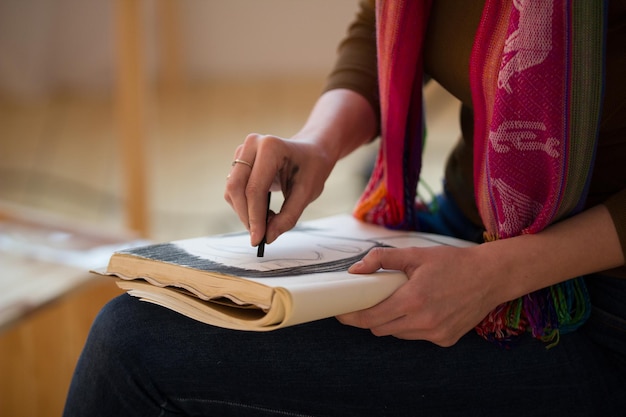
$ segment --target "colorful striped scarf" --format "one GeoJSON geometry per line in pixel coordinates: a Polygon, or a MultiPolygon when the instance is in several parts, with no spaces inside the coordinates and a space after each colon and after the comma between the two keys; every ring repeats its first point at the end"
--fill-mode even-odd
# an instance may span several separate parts
{"type": "MultiPolygon", "coordinates": [[[[474,138],[474,180],[476,204],[486,229],[485,240],[504,239],[523,234],[536,233],[553,223],[581,210],[586,196],[594,158],[602,94],[605,3],[596,1],[550,0],[487,0],[476,36],[470,60],[470,79],[475,119],[474,138]]],[[[424,135],[422,100],[422,49],[431,2],[410,0],[388,1],[377,1],[378,66],[381,110],[381,146],[372,176],[354,211],[356,218],[390,227],[410,229],[416,227],[416,190],[419,176],[424,135]]],[[[551,342],[558,342],[558,334],[576,329],[588,317],[590,306],[582,278],[577,278],[530,294],[499,306],[475,328],[486,339],[506,344],[523,332],[530,331],[534,337],[551,342]]]]}

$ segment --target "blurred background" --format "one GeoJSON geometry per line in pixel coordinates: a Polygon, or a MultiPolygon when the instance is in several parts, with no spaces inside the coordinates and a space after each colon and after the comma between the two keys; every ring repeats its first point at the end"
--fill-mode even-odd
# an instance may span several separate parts
{"type": "MultiPolygon", "coordinates": [[[[94,0],[1,0],[0,5],[0,91],[2,95],[0,123],[0,198],[65,214],[110,227],[126,227],[126,200],[145,192],[145,200],[134,201],[145,218],[139,227],[146,236],[161,240],[227,231],[240,226],[222,198],[224,181],[236,146],[252,131],[288,136],[298,129],[323,85],[325,76],[334,61],[336,46],[357,8],[353,0],[246,0],[116,1],[94,0]],[[124,164],[124,152],[133,153],[127,142],[140,141],[143,151],[131,155],[133,165],[145,172],[142,189],[125,194],[131,172],[124,164]]],[[[340,200],[335,203],[344,211],[352,208],[340,200]]],[[[355,198],[358,188],[352,194],[339,193],[339,197],[355,198]]]]}
{"type": "MultiPolygon", "coordinates": [[[[235,148],[251,131],[288,137],[299,129],[324,85],[325,78],[334,61],[337,46],[358,9],[355,0],[0,0],[0,294],[0,370],[0,415],[58,415],[77,356],[92,318],[105,301],[118,293],[111,282],[85,272],[107,258],[87,257],[85,250],[144,239],[162,241],[239,230],[243,227],[223,199],[223,188],[235,148]],[[57,360],[50,360],[51,348],[57,360]]],[[[429,137],[423,171],[426,182],[435,193],[439,191],[445,154],[458,135],[457,119],[458,103],[434,82],[425,88],[429,137]]],[[[306,210],[304,219],[349,212],[359,196],[376,149],[376,141],[340,162],[328,181],[323,195],[306,210]]],[[[273,209],[279,209],[280,197],[273,198],[273,209]]]]}

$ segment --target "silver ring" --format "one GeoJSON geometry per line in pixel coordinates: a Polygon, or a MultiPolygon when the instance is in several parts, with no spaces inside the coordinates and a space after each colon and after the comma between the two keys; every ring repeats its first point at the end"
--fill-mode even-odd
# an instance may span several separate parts
{"type": "Polygon", "coordinates": [[[231,166],[235,166],[238,162],[239,163],[246,165],[252,169],[253,167],[254,166],[250,163],[244,160],[239,159],[235,159],[232,163],[231,166]]]}

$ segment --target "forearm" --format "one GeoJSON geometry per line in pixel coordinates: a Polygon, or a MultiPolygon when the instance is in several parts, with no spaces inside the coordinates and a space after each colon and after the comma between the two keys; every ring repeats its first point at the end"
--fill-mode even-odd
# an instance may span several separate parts
{"type": "Polygon", "coordinates": [[[307,121],[303,127],[293,138],[310,141],[322,146],[330,159],[335,162],[347,155],[363,144],[371,140],[376,134],[378,130],[376,115],[368,101],[361,95],[353,91],[345,89],[336,89],[325,92],[318,100],[312,110],[307,121]]]}
{"type": "Polygon", "coordinates": [[[493,294],[499,294],[500,302],[508,301],[531,292],[575,277],[605,270],[623,265],[625,261],[615,226],[606,207],[599,205],[571,218],[551,226],[543,231],[533,235],[525,235],[484,244],[476,248],[483,260],[481,268],[487,268],[495,279],[491,280],[493,294]]]}

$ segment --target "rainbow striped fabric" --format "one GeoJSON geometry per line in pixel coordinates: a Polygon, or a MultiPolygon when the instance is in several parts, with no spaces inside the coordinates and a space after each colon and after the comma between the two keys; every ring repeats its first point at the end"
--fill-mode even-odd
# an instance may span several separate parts
{"type": "MultiPolygon", "coordinates": [[[[565,0],[487,0],[476,36],[470,60],[470,80],[475,118],[474,143],[474,174],[475,200],[485,227],[485,240],[504,239],[527,233],[537,233],[549,225],[582,210],[593,165],[603,90],[603,54],[606,2],[565,0]]],[[[388,1],[377,1],[378,66],[381,110],[381,147],[372,176],[354,211],[356,218],[390,227],[410,229],[416,227],[416,192],[425,133],[422,103],[422,48],[431,2],[410,0],[388,1]]],[[[502,305],[489,314],[475,330],[486,339],[507,345],[517,335],[529,330],[535,338],[556,343],[560,332],[568,332],[580,326],[588,317],[590,306],[582,278],[577,278],[536,292],[502,305]]]]}

